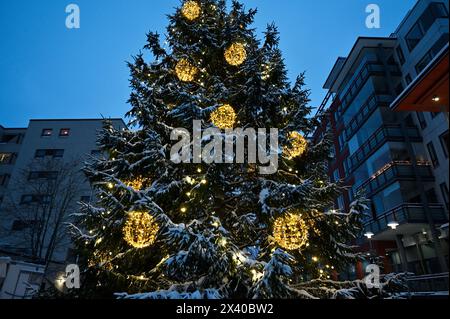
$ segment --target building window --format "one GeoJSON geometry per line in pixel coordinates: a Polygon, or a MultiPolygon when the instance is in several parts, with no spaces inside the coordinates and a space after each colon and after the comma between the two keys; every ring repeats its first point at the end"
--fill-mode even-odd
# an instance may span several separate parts
{"type": "Polygon", "coordinates": [[[47,157],[58,158],[62,158],[64,154],[64,150],[56,149],[38,149],[35,154],[35,158],[43,158],[47,157]]]}
{"type": "Polygon", "coordinates": [[[343,148],[344,149],[346,141],[345,134],[345,132],[344,132],[340,134],[339,137],[339,142],[340,150],[342,153],[343,148]]]}
{"type": "Polygon", "coordinates": [[[12,155],[14,154],[10,153],[0,153],[0,164],[10,164],[12,160],[12,155]]]}
{"type": "Polygon", "coordinates": [[[440,136],[440,140],[442,148],[446,158],[450,157],[449,156],[449,149],[448,151],[449,143],[449,131],[446,132],[440,136]]]}
{"type": "Polygon", "coordinates": [[[23,195],[21,199],[21,203],[22,205],[37,204],[49,204],[51,200],[51,197],[48,195],[23,195]]]}
{"type": "Polygon", "coordinates": [[[337,200],[337,203],[339,210],[344,210],[345,207],[344,198],[342,194],[337,200]]]}
{"type": "Polygon", "coordinates": [[[53,132],[53,130],[51,129],[43,129],[42,132],[41,136],[44,137],[48,137],[52,136],[53,132]]]}
{"type": "Polygon", "coordinates": [[[30,172],[28,180],[30,180],[28,181],[42,179],[49,180],[56,180],[58,175],[58,172],[52,171],[38,171],[36,172],[30,172]]]}
{"type": "Polygon", "coordinates": [[[420,23],[416,23],[409,32],[406,37],[407,44],[410,51],[412,51],[418,44],[421,40],[424,34],[419,24],[420,23]]]}
{"type": "Polygon", "coordinates": [[[10,175],[8,174],[2,174],[4,175],[0,175],[0,186],[7,186],[10,178],[10,175]]]}
{"type": "Polygon", "coordinates": [[[426,192],[427,201],[431,204],[435,204],[439,203],[436,193],[434,188],[432,188],[427,191],[426,192]]]}
{"type": "Polygon", "coordinates": [[[398,58],[399,61],[402,66],[405,63],[405,59],[403,51],[401,47],[402,46],[398,46],[396,49],[397,54],[398,58]]]}
{"type": "Polygon", "coordinates": [[[12,231],[22,231],[26,229],[31,227],[33,223],[32,221],[16,220],[13,223],[12,227],[12,231]]]}
{"type": "Polygon", "coordinates": [[[103,153],[99,150],[92,150],[91,153],[91,155],[97,157],[101,155],[103,153]]]}
{"type": "Polygon", "coordinates": [[[82,203],[90,203],[91,199],[91,197],[89,196],[82,196],[80,200],[82,203]]]}
{"type": "Polygon", "coordinates": [[[421,60],[417,63],[416,67],[415,67],[418,74],[422,72],[440,51],[449,41],[449,34],[447,33],[442,35],[440,39],[438,39],[431,49],[427,52],[421,60]]]}
{"type": "Polygon", "coordinates": [[[340,176],[339,169],[337,169],[333,172],[333,176],[334,182],[336,182],[340,181],[340,176]]]}
{"type": "Polygon", "coordinates": [[[410,74],[407,74],[405,78],[405,80],[408,86],[412,81],[412,78],[410,74]]]}
{"type": "Polygon", "coordinates": [[[70,129],[61,129],[60,132],[59,136],[62,137],[68,137],[70,134],[70,129]]]}
{"type": "Polygon", "coordinates": [[[427,146],[431,161],[432,161],[433,165],[436,169],[440,165],[435,148],[432,142],[431,142],[427,144],[427,146]]]}
{"type": "Polygon", "coordinates": [[[431,112],[430,114],[432,119],[436,118],[440,113],[441,112],[431,112]]]}
{"type": "Polygon", "coordinates": [[[449,190],[446,183],[442,183],[440,186],[441,191],[444,201],[445,205],[448,211],[449,209],[449,190]]]}
{"type": "Polygon", "coordinates": [[[422,130],[426,129],[427,128],[427,124],[424,113],[422,112],[416,112],[419,123],[422,130]]]}
{"type": "Polygon", "coordinates": [[[407,35],[406,38],[409,50],[412,51],[418,44],[433,24],[437,18],[448,18],[448,13],[444,4],[443,3],[433,2],[429,6],[420,17],[415,25],[411,29],[407,35]]]}

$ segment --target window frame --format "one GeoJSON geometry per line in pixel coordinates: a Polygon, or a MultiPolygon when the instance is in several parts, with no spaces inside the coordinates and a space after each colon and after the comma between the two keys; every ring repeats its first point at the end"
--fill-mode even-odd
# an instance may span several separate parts
{"type": "Polygon", "coordinates": [[[450,209],[449,196],[449,190],[447,185],[444,181],[444,183],[440,184],[440,188],[441,192],[444,202],[445,205],[448,211],[450,209]]]}
{"type": "Polygon", "coordinates": [[[433,166],[435,169],[439,167],[440,165],[439,159],[437,154],[436,149],[432,141],[430,141],[427,145],[427,149],[430,156],[430,158],[433,164],[433,166]]]}
{"type": "Polygon", "coordinates": [[[443,152],[446,158],[449,158],[449,151],[448,147],[449,147],[448,143],[445,142],[444,137],[446,134],[448,137],[449,133],[449,130],[445,131],[447,132],[442,133],[439,137],[439,138],[443,152]]]}

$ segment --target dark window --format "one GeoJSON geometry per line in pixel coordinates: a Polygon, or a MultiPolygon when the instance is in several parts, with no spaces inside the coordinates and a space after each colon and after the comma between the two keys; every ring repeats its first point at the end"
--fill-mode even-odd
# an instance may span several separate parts
{"type": "Polygon", "coordinates": [[[441,112],[431,112],[430,114],[432,118],[433,119],[437,117],[440,113],[441,112]]]}
{"type": "Polygon", "coordinates": [[[407,74],[405,78],[405,80],[408,86],[412,81],[412,79],[410,74],[407,74]]]}
{"type": "Polygon", "coordinates": [[[416,112],[417,116],[420,126],[422,129],[422,130],[427,128],[427,123],[423,112],[416,112]]]}
{"type": "Polygon", "coordinates": [[[51,200],[51,197],[47,195],[23,195],[21,199],[21,204],[25,205],[30,204],[49,204],[51,200]]]}
{"type": "Polygon", "coordinates": [[[427,199],[430,204],[435,204],[439,203],[436,193],[434,188],[433,188],[426,191],[426,195],[427,199]]]}
{"type": "Polygon", "coordinates": [[[396,48],[398,59],[401,65],[403,65],[405,63],[405,59],[403,51],[401,47],[399,46],[396,48]]]}
{"type": "Polygon", "coordinates": [[[397,95],[399,95],[403,92],[404,88],[402,83],[400,83],[396,86],[395,91],[397,95]]]}
{"type": "Polygon", "coordinates": [[[43,129],[42,132],[41,136],[44,137],[48,137],[52,136],[53,132],[53,130],[51,129],[43,129]]]}
{"type": "Polygon", "coordinates": [[[3,200],[3,196],[0,196],[0,204],[2,204],[3,200]]]}
{"type": "Polygon", "coordinates": [[[60,132],[59,136],[62,137],[68,137],[70,134],[70,129],[61,129],[60,132]]]}
{"type": "Polygon", "coordinates": [[[412,114],[409,114],[405,119],[405,124],[410,127],[414,126],[414,122],[412,116],[412,114]]]}
{"type": "Polygon", "coordinates": [[[440,140],[443,151],[447,159],[449,156],[449,131],[448,131],[446,132],[440,136],[440,140]]]}
{"type": "Polygon", "coordinates": [[[436,20],[440,18],[448,18],[448,13],[444,4],[443,3],[433,2],[429,6],[420,17],[417,22],[411,29],[407,35],[406,38],[409,50],[412,51],[417,45],[436,20]]]}
{"type": "Polygon", "coordinates": [[[2,174],[4,175],[0,175],[0,186],[7,186],[10,178],[10,175],[8,174],[2,174]]]}
{"type": "Polygon", "coordinates": [[[12,227],[12,231],[21,231],[31,227],[33,223],[32,221],[15,220],[13,223],[12,227]]]}
{"type": "Polygon", "coordinates": [[[91,153],[92,156],[96,156],[96,157],[101,155],[102,152],[99,150],[92,150],[91,153]]]}
{"type": "Polygon", "coordinates": [[[14,154],[12,153],[0,153],[0,164],[11,164],[13,160],[14,156],[14,154]]]}
{"type": "Polygon", "coordinates": [[[435,148],[432,142],[431,142],[427,144],[427,146],[431,161],[432,161],[433,165],[435,168],[439,167],[440,163],[439,162],[435,148]]]}
{"type": "Polygon", "coordinates": [[[53,157],[54,158],[62,158],[64,154],[64,150],[52,149],[38,149],[35,154],[35,158],[53,157]]]}
{"type": "Polygon", "coordinates": [[[58,175],[58,172],[52,171],[37,171],[35,172],[30,172],[28,180],[46,179],[47,180],[56,180],[58,175]]]}
{"type": "Polygon", "coordinates": [[[417,23],[416,23],[409,32],[406,37],[407,44],[410,51],[412,51],[417,45],[421,40],[424,34],[419,24],[417,23]]]}
{"type": "Polygon", "coordinates": [[[428,65],[433,59],[449,41],[449,34],[447,33],[441,36],[436,42],[433,46],[416,65],[416,71],[418,74],[422,72],[428,65]]]}
{"type": "Polygon", "coordinates": [[[82,196],[80,201],[83,203],[90,203],[91,199],[91,197],[89,196],[82,196]]]}
{"type": "Polygon", "coordinates": [[[449,210],[449,190],[446,183],[444,183],[440,185],[441,192],[444,200],[444,202],[446,206],[447,210],[449,210]]]}

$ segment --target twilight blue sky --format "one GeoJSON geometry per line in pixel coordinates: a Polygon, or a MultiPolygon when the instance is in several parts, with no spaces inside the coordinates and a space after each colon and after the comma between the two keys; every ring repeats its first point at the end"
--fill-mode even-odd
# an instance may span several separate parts
{"type": "MultiPolygon", "coordinates": [[[[173,12],[173,8],[179,4],[179,0],[0,0],[0,124],[7,127],[26,126],[30,118],[69,118],[122,117],[128,109],[126,102],[130,92],[128,82],[129,75],[125,62],[131,60],[131,55],[138,53],[145,43],[145,35],[149,30],[163,32],[167,23],[165,15],[173,12]],[[71,3],[79,4],[81,12],[81,30],[68,30],[65,26],[65,7],[71,3]]],[[[307,83],[312,92],[312,105],[318,107],[325,93],[322,86],[337,57],[347,55],[358,36],[389,36],[414,4],[416,0],[242,0],[247,8],[258,7],[255,25],[260,36],[267,23],[274,21],[279,27],[281,34],[281,45],[291,79],[303,71],[307,71],[307,83]],[[372,2],[381,7],[381,29],[367,29],[365,25],[365,7],[372,2]]]]}

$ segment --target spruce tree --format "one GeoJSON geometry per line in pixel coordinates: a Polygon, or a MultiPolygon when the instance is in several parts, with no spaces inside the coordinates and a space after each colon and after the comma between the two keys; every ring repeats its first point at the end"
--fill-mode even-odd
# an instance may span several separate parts
{"type": "MultiPolygon", "coordinates": [[[[303,74],[298,77],[293,85],[289,82],[279,43],[279,34],[275,25],[269,25],[262,39],[257,39],[252,24],[257,10],[247,10],[236,0],[228,11],[225,0],[192,0],[183,2],[169,18],[165,46],[157,33],[149,33],[143,53],[138,54],[130,64],[132,93],[130,99],[129,128],[119,131],[106,121],[98,142],[105,155],[88,162],[84,170],[96,190],[98,202],[84,206],[72,228],[84,265],[81,295],[93,297],[113,297],[117,291],[144,298],[296,298],[306,295],[292,286],[314,279],[327,279],[358,257],[350,245],[359,231],[364,202],[356,199],[350,212],[333,211],[334,201],[343,189],[341,185],[330,182],[327,173],[331,143],[328,135],[313,145],[308,139],[319,119],[313,117],[303,74]],[[278,129],[278,147],[267,152],[278,156],[278,170],[273,174],[262,174],[255,163],[195,163],[192,147],[189,153],[190,163],[176,163],[170,153],[175,142],[170,137],[176,127],[192,130],[194,120],[201,121],[202,129],[219,128],[222,135],[236,127],[278,129]]],[[[202,147],[211,142],[211,137],[202,139],[202,147]]]]}

